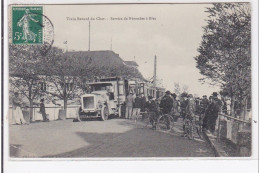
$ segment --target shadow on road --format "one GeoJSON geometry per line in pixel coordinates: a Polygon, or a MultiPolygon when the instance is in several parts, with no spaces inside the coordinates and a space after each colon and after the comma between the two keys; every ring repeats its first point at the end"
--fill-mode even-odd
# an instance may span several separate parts
{"type": "Polygon", "coordinates": [[[17,145],[14,144],[10,145],[10,157],[15,157],[19,156],[19,155],[21,151],[20,149],[22,145],[17,145]]]}
{"type": "MultiPolygon", "coordinates": [[[[210,157],[214,156],[213,152],[209,149],[206,143],[198,141],[190,140],[178,136],[174,136],[149,129],[135,129],[130,130],[123,133],[104,133],[100,134],[98,133],[76,132],[76,134],[82,138],[86,142],[86,146],[72,151],[61,154],[48,156],[43,157],[64,158],[77,158],[86,157],[84,158],[93,157],[147,157],[210,157]]],[[[127,123],[122,123],[127,126],[127,123]]]]}
{"type": "Polygon", "coordinates": [[[27,126],[14,126],[12,133],[14,133],[19,136],[12,136],[14,142],[10,144],[10,157],[57,158],[82,158],[121,157],[119,158],[126,157],[214,157],[213,151],[208,147],[206,142],[202,140],[189,140],[180,136],[181,130],[181,123],[177,124],[175,129],[171,132],[164,132],[156,130],[152,130],[150,126],[146,127],[140,122],[138,122],[137,127],[134,121],[123,119],[110,119],[112,120],[101,122],[80,122],[76,124],[70,121],[61,121],[46,123],[38,123],[27,126]],[[39,134],[46,134],[46,139],[39,138],[39,134]],[[26,139],[17,137],[23,135],[26,139]],[[38,142],[30,142],[36,140],[38,142]]]}

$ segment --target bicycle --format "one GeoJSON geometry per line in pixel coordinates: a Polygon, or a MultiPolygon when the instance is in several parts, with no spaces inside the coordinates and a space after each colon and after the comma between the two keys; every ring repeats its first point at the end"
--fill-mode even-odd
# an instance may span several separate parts
{"type": "Polygon", "coordinates": [[[153,116],[155,115],[151,115],[154,113],[152,112],[144,112],[143,114],[144,118],[142,118],[142,122],[145,124],[145,127],[148,127],[149,125],[153,126],[154,117],[153,116]]]}
{"type": "Polygon", "coordinates": [[[184,131],[188,138],[190,139],[194,139],[194,130],[195,128],[197,133],[199,137],[199,138],[203,138],[202,133],[202,124],[200,119],[196,117],[196,115],[193,117],[190,116],[188,117],[184,120],[184,131]]]}
{"type": "Polygon", "coordinates": [[[196,116],[194,117],[195,119],[195,127],[198,135],[201,139],[203,137],[202,134],[202,120],[196,117],[196,116]]]}
{"type": "Polygon", "coordinates": [[[187,136],[189,139],[194,139],[194,130],[193,117],[189,116],[185,118],[184,121],[184,132],[187,136]]]}
{"type": "Polygon", "coordinates": [[[203,127],[202,127],[205,116],[205,109],[203,108],[201,108],[201,111],[199,113],[199,120],[196,119],[196,123],[198,135],[200,136],[201,139],[202,137],[202,135],[203,127]]]}
{"type": "Polygon", "coordinates": [[[159,130],[170,131],[173,129],[174,125],[174,119],[171,115],[167,114],[163,114],[161,111],[157,121],[157,127],[159,130]]]}

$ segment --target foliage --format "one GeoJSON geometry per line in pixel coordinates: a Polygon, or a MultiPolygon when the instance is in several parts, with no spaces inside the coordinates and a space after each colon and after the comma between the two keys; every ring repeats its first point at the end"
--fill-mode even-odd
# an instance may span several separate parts
{"type": "MultiPolygon", "coordinates": [[[[91,58],[84,58],[82,62],[80,62],[71,54],[65,53],[60,49],[56,47],[52,47],[48,52],[44,52],[44,48],[40,45],[17,45],[9,44],[9,65],[11,90],[18,90],[29,99],[30,107],[34,106],[32,101],[46,94],[62,99],[64,102],[65,115],[66,114],[67,102],[70,99],[81,96],[86,89],[86,81],[93,79],[96,77],[107,77],[116,76],[130,78],[135,77],[142,78],[141,74],[138,70],[131,67],[128,67],[123,64],[111,64],[110,66],[106,64],[99,66],[93,63],[91,58]],[[41,90],[42,83],[45,83],[49,89],[45,90],[41,90]]],[[[30,112],[32,114],[32,108],[30,112]]]]}
{"type": "Polygon", "coordinates": [[[40,51],[38,50],[42,48],[36,45],[9,45],[9,72],[10,76],[9,81],[14,90],[18,90],[19,91],[31,101],[37,97],[40,93],[40,87],[39,83],[42,79],[42,77],[38,74],[42,73],[40,68],[38,68],[42,66],[42,55],[40,51]]]}
{"type": "Polygon", "coordinates": [[[42,49],[42,46],[36,45],[14,45],[10,44],[9,47],[9,72],[10,78],[9,76],[10,90],[13,91],[17,91],[27,98],[30,104],[30,118],[32,118],[32,114],[33,108],[32,110],[33,102],[34,100],[41,96],[42,92],[40,83],[44,80],[44,76],[39,75],[43,73],[42,69],[39,67],[42,67],[44,63],[42,60],[43,57],[41,49],[42,49]]]}
{"type": "Polygon", "coordinates": [[[234,96],[237,100],[242,100],[242,98],[250,96],[251,92],[251,16],[249,3],[217,3],[212,5],[214,7],[207,8],[208,17],[207,24],[204,28],[204,32],[201,44],[198,50],[200,54],[195,59],[197,64],[197,68],[199,69],[201,74],[206,77],[200,80],[204,82],[210,79],[212,85],[220,85],[224,92],[229,94],[230,98],[234,96]]]}
{"type": "Polygon", "coordinates": [[[189,87],[186,85],[182,85],[182,86],[178,83],[174,83],[174,93],[178,96],[180,96],[182,92],[183,94],[184,92],[187,93],[189,92],[189,87]]]}

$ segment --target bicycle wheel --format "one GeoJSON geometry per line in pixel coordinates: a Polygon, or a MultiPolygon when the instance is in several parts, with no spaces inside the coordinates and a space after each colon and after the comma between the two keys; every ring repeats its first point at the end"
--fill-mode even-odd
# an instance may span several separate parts
{"type": "Polygon", "coordinates": [[[194,135],[193,130],[194,132],[193,127],[194,129],[192,122],[189,121],[189,126],[188,127],[189,131],[188,129],[189,133],[187,134],[189,139],[194,139],[194,135]]]}
{"type": "Polygon", "coordinates": [[[172,130],[174,125],[174,120],[171,116],[167,115],[163,115],[159,117],[157,123],[157,128],[160,130],[166,130],[164,131],[168,130],[172,130]]]}
{"type": "Polygon", "coordinates": [[[142,122],[144,123],[145,127],[148,127],[151,123],[151,116],[148,112],[147,114],[145,114],[143,119],[142,122]]]}
{"type": "Polygon", "coordinates": [[[195,123],[196,130],[199,137],[199,138],[203,138],[202,133],[202,125],[201,120],[196,120],[195,123]]]}
{"type": "Polygon", "coordinates": [[[157,124],[157,128],[160,130],[167,130],[167,124],[166,119],[164,115],[161,115],[158,119],[157,124]]]}

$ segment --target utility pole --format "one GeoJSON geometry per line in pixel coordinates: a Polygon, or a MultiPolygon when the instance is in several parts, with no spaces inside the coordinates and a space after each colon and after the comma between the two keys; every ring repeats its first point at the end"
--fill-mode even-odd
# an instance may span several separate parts
{"type": "Polygon", "coordinates": [[[157,83],[156,78],[157,73],[156,75],[157,65],[157,58],[155,54],[154,65],[154,71],[153,82],[153,86],[156,87],[157,85],[156,81],[157,83]]]}
{"type": "Polygon", "coordinates": [[[88,51],[90,51],[90,20],[89,23],[89,46],[88,51]]]}

